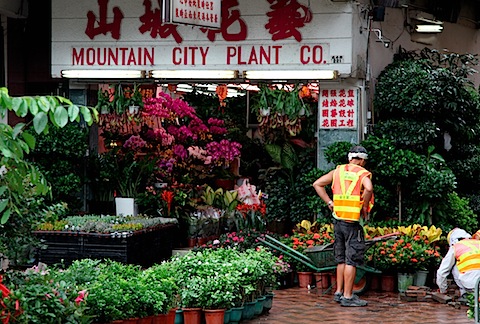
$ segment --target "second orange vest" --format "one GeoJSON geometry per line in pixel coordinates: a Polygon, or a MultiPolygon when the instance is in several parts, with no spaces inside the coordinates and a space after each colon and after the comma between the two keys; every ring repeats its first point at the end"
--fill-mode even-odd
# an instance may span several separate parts
{"type": "Polygon", "coordinates": [[[480,241],[472,239],[465,239],[458,242],[454,245],[455,252],[455,256],[457,263],[458,270],[462,273],[472,270],[480,270],[480,241]]]}

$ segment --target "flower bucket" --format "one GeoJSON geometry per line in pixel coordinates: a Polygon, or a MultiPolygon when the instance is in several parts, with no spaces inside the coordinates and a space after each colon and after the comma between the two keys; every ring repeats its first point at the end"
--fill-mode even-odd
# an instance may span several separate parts
{"type": "Polygon", "coordinates": [[[414,285],[417,286],[425,286],[427,278],[429,272],[425,270],[417,270],[414,277],[414,285]]]}
{"type": "Polygon", "coordinates": [[[413,285],[414,274],[404,273],[398,273],[398,291],[402,293],[406,291],[407,290],[409,286],[413,285]]]}
{"type": "Polygon", "coordinates": [[[138,207],[136,203],[134,198],[128,198],[116,197],[115,199],[116,211],[116,215],[119,216],[137,216],[138,214],[138,207]]]}
{"type": "Polygon", "coordinates": [[[247,302],[244,304],[244,308],[242,314],[242,320],[248,320],[252,319],[255,315],[255,309],[256,301],[252,302],[247,302]]]}
{"type": "Polygon", "coordinates": [[[178,309],[177,308],[176,313],[174,324],[184,324],[183,311],[184,310],[178,309]]]}
{"type": "Polygon", "coordinates": [[[256,316],[261,315],[261,314],[263,310],[264,302],[266,298],[262,296],[263,297],[258,297],[257,301],[255,305],[254,314],[256,316]]]}
{"type": "Polygon", "coordinates": [[[273,301],[274,293],[267,293],[269,294],[265,295],[265,299],[263,307],[263,313],[268,313],[272,307],[273,305],[273,301]]]}
{"type": "Polygon", "coordinates": [[[242,306],[240,307],[235,307],[231,308],[230,319],[230,324],[237,324],[241,321],[244,307],[242,306]]]}
{"type": "Polygon", "coordinates": [[[224,320],[223,324],[226,324],[230,323],[230,317],[232,310],[230,309],[226,309],[228,310],[225,310],[224,316],[224,320]]]}

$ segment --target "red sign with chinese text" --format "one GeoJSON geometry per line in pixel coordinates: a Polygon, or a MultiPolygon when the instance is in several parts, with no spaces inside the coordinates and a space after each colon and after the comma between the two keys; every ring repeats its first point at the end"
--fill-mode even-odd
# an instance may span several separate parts
{"type": "Polygon", "coordinates": [[[337,89],[321,89],[319,99],[319,128],[324,129],[355,129],[357,126],[358,89],[354,88],[339,88],[337,89]]]}

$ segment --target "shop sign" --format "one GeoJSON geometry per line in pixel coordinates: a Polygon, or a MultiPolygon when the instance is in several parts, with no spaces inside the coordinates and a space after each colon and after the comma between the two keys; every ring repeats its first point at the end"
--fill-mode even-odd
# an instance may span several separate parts
{"type": "Polygon", "coordinates": [[[319,129],[356,129],[357,125],[358,97],[358,88],[326,88],[324,89],[320,89],[319,100],[319,129]]]}
{"type": "MultiPolygon", "coordinates": [[[[352,66],[352,5],[348,3],[337,3],[326,0],[307,2],[300,0],[283,1],[277,0],[221,0],[220,19],[215,18],[213,12],[220,9],[219,0],[208,2],[208,9],[213,11],[207,20],[219,22],[219,28],[186,25],[191,17],[198,19],[198,14],[188,12],[182,24],[163,21],[162,1],[144,0],[52,0],[52,77],[61,77],[61,70],[76,69],[186,70],[190,69],[223,70],[335,70],[342,74],[350,74],[352,66]]],[[[189,7],[207,6],[207,2],[201,0],[170,0],[176,7],[175,11],[181,18],[180,6],[189,7]]]]}

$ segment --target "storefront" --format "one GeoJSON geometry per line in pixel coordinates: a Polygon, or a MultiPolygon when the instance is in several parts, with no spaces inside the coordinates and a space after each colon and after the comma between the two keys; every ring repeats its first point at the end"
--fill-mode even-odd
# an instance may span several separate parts
{"type": "Polygon", "coordinates": [[[155,85],[159,92],[168,84],[177,86],[204,83],[220,83],[239,85],[241,89],[263,82],[283,84],[294,83],[310,84],[319,97],[319,152],[334,141],[345,140],[355,143],[362,139],[367,124],[366,101],[364,86],[365,69],[357,68],[365,65],[367,38],[358,38],[355,32],[365,21],[359,21],[358,6],[350,2],[296,0],[292,1],[219,0],[203,1],[172,0],[160,7],[157,1],[101,0],[52,0],[52,55],[51,74],[53,78],[69,78],[71,93],[87,103],[87,91],[103,83],[123,81],[155,85]]]}

